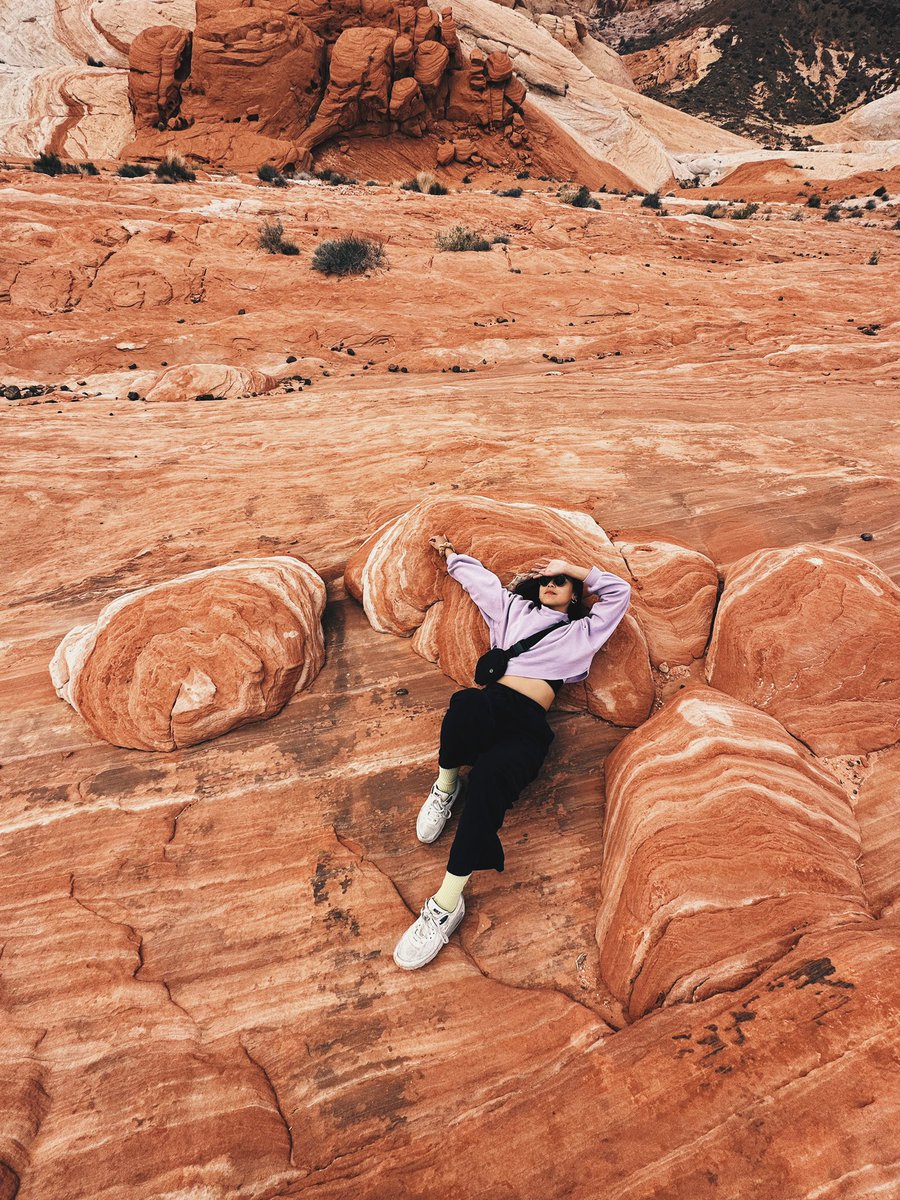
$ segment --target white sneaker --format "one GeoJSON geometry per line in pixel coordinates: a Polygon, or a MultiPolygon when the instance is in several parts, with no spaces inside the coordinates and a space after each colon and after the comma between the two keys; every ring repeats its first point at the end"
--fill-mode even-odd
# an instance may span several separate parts
{"type": "Polygon", "coordinates": [[[458,776],[453,792],[448,794],[439,789],[436,781],[433,785],[428,797],[422,806],[417,817],[416,828],[417,837],[422,843],[430,844],[440,836],[451,814],[451,809],[461,790],[462,782],[458,776]]]}
{"type": "Polygon", "coordinates": [[[396,965],[404,969],[417,969],[434,959],[461,922],[465,914],[464,898],[461,894],[456,909],[448,914],[430,897],[424,904],[419,917],[404,933],[395,947],[393,958],[396,965]]]}

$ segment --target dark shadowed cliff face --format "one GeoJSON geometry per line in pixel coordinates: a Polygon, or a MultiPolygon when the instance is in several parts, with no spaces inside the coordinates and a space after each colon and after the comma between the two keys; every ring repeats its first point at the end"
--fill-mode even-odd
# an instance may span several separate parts
{"type": "Polygon", "coordinates": [[[859,0],[855,3],[838,3],[833,0],[662,0],[641,3],[634,0],[600,0],[596,33],[628,58],[626,63],[639,87],[655,97],[697,115],[708,117],[736,131],[758,133],[767,127],[829,121],[900,86],[900,68],[898,64],[900,4],[897,0],[859,0]]]}

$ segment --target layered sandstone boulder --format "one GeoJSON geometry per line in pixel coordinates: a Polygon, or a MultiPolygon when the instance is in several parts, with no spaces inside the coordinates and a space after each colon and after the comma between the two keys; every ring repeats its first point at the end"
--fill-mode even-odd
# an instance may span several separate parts
{"type": "Polygon", "coordinates": [[[644,608],[643,625],[652,661],[658,666],[662,663],[686,665],[702,657],[710,634],[719,585],[718,574],[712,561],[701,552],[669,540],[614,538],[614,546],[621,553],[639,589],[644,608]]]}
{"type": "Polygon", "coordinates": [[[878,755],[859,788],[855,811],[860,831],[861,855],[859,866],[865,893],[874,914],[885,917],[900,916],[900,822],[897,817],[900,806],[900,746],[896,746],[878,755]]]}
{"type": "Polygon", "coordinates": [[[172,26],[155,26],[140,32],[132,44],[130,52],[130,68],[128,78],[129,100],[134,116],[136,128],[160,127],[177,118],[182,99],[181,86],[190,69],[191,35],[189,31],[172,26]]]}
{"type": "Polygon", "coordinates": [[[216,737],[238,726],[276,714],[295,691],[308,685],[324,664],[324,643],[321,625],[326,586],[309,565],[294,558],[276,557],[240,560],[132,592],[107,605],[93,624],[73,628],[59,645],[49,668],[57,693],[78,711],[98,736],[118,746],[148,750],[172,750],[216,737]]]}
{"type": "MultiPolygon", "coordinates": [[[[345,576],[348,589],[362,604],[373,628],[412,639],[413,648],[463,686],[472,685],[475,661],[489,646],[486,624],[464,590],[448,574],[427,541],[433,533],[447,533],[459,552],[473,554],[507,584],[542,555],[559,556],[629,577],[629,566],[602,529],[584,513],[527,504],[502,503],[479,497],[462,497],[452,501],[427,501],[383,527],[349,560],[345,576]]],[[[635,726],[648,716],[655,696],[650,665],[662,651],[678,662],[676,645],[687,662],[706,642],[715,590],[715,569],[710,561],[684,548],[657,549],[656,577],[648,567],[650,604],[645,603],[638,578],[629,611],[607,644],[595,658],[586,681],[567,686],[560,695],[560,705],[584,710],[618,725],[635,726]],[[655,650],[647,644],[652,635],[655,650]]]]}
{"type": "Polygon", "coordinates": [[[323,87],[324,43],[301,19],[266,8],[226,8],[198,23],[194,33],[190,78],[186,88],[185,116],[189,119],[228,122],[248,121],[255,126],[254,132],[265,136],[294,139],[300,134],[318,105],[323,87]]]}
{"type": "Polygon", "coordinates": [[[760,551],[735,563],[727,572],[707,659],[706,673],[709,684],[777,717],[787,730],[822,755],[857,754],[889,746],[900,739],[900,590],[884,573],[856,554],[821,546],[800,545],[788,549],[760,551]]]}
{"type": "Polygon", "coordinates": [[[606,810],[601,902],[596,930],[603,978],[632,1020],[661,1005],[698,1000],[743,986],[792,947],[800,929],[826,929],[870,921],[856,862],[860,849],[858,829],[848,799],[831,774],[770,717],[716,690],[696,686],[685,690],[613,751],[606,761],[606,810]]]}
{"type": "Polygon", "coordinates": [[[154,402],[176,402],[207,397],[219,399],[262,394],[272,390],[279,383],[275,378],[261,371],[220,364],[208,364],[204,363],[171,367],[162,373],[148,390],[145,399],[154,402]]]}

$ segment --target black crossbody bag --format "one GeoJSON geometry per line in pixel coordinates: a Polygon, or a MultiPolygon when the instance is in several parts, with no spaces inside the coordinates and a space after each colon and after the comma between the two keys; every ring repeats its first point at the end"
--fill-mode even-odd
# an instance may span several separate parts
{"type": "Polygon", "coordinates": [[[559,623],[537,632],[515,643],[507,649],[492,648],[480,657],[476,664],[474,679],[479,686],[485,686],[497,681],[506,674],[510,659],[530,649],[553,630],[560,628],[559,623]]]}

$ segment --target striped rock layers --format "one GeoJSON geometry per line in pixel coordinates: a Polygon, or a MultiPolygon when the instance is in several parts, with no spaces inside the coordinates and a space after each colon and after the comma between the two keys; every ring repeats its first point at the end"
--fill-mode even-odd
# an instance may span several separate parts
{"type": "Polygon", "coordinates": [[[800,931],[870,922],[856,861],[860,852],[859,831],[846,795],[829,772],[772,718],[711,688],[686,689],[641,728],[627,737],[606,760],[607,809],[605,822],[602,897],[597,926],[603,977],[632,1020],[660,1005],[700,999],[742,986],[795,945],[800,931]]]}
{"type": "Polygon", "coordinates": [[[708,683],[776,716],[786,729],[821,755],[858,754],[882,748],[900,740],[900,588],[869,562],[853,554],[822,546],[803,545],[781,550],[763,550],[738,561],[728,570],[706,664],[708,683]]]}
{"type": "Polygon", "coordinates": [[[269,558],[240,560],[127,594],[107,605],[93,624],[74,628],[60,643],[49,668],[57,693],[82,715],[95,733],[117,746],[148,750],[172,750],[216,737],[239,725],[275,715],[295,691],[312,681],[324,663],[324,642],[320,620],[325,606],[325,585],[307,563],[275,555],[269,558]]]}
{"type": "MultiPolygon", "coordinates": [[[[446,533],[459,552],[473,554],[507,584],[542,555],[557,556],[629,577],[629,567],[603,530],[587,514],[531,504],[503,503],[476,496],[425,502],[379,529],[349,561],[345,577],[348,590],[361,602],[374,629],[412,638],[413,648],[465,687],[472,684],[475,661],[488,647],[488,632],[478,611],[458,583],[451,579],[427,540],[434,533],[446,533]]],[[[696,604],[683,591],[669,591],[650,585],[646,604],[638,577],[631,607],[608,643],[595,658],[587,680],[563,689],[561,702],[620,725],[633,726],[648,717],[654,698],[647,630],[669,650],[674,639],[691,648],[705,645],[715,592],[713,564],[697,574],[694,552],[673,548],[658,551],[658,567],[664,577],[677,575],[688,592],[693,585],[701,594],[696,604]],[[689,556],[694,575],[684,569],[683,554],[689,556]]]]}

